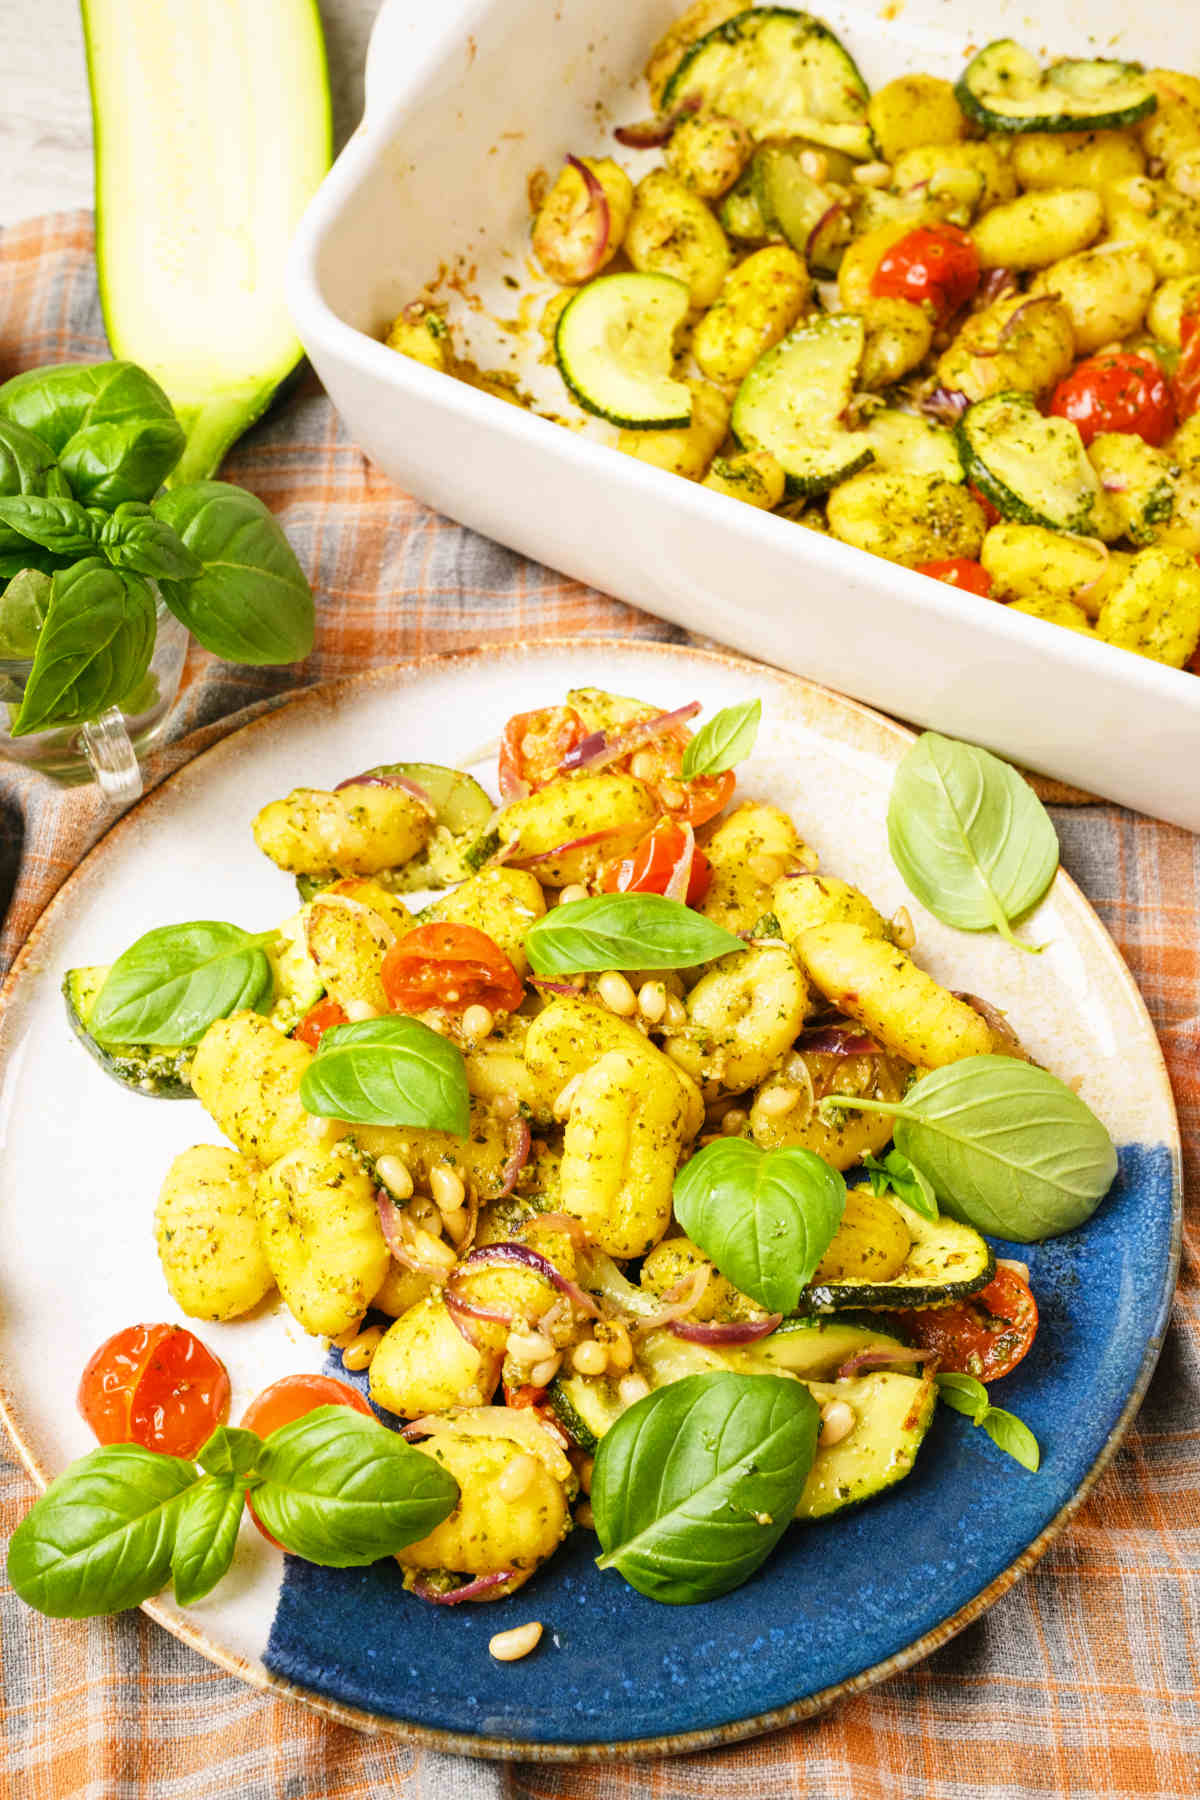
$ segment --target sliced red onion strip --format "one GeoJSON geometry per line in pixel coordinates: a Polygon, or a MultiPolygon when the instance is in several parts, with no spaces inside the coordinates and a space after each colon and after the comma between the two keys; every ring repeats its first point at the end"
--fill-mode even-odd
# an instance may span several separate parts
{"type": "Polygon", "coordinates": [[[642,149],[659,148],[668,141],[675,127],[682,118],[696,112],[701,104],[701,96],[692,94],[667,115],[636,122],[631,125],[615,128],[613,134],[617,141],[626,147],[642,149]]]}
{"type": "Polygon", "coordinates": [[[872,1371],[887,1368],[897,1364],[926,1363],[934,1359],[934,1353],[928,1349],[903,1346],[880,1346],[868,1348],[856,1353],[840,1366],[834,1379],[843,1379],[864,1371],[872,1371]]]}
{"type": "Polygon", "coordinates": [[[808,234],[805,246],[805,257],[807,262],[812,259],[819,243],[819,235],[826,226],[837,214],[845,212],[846,208],[843,202],[837,200],[822,213],[808,234]]]}
{"type": "Polygon", "coordinates": [[[447,1310],[460,1334],[474,1349],[480,1350],[489,1347],[473,1327],[475,1322],[499,1325],[509,1330],[515,1322],[514,1315],[510,1312],[476,1306],[462,1299],[451,1284],[443,1289],[443,1297],[447,1310]]]}
{"type": "Polygon", "coordinates": [[[437,808],[427,790],[417,783],[403,776],[365,773],[348,779],[337,784],[333,791],[338,792],[358,786],[396,788],[403,790],[420,803],[428,812],[431,817],[436,817],[437,808]]]}
{"type": "Polygon", "coordinates": [[[712,1265],[705,1263],[699,1265],[663,1294],[663,1308],[655,1315],[641,1316],[629,1321],[631,1331],[637,1334],[666,1327],[693,1310],[705,1291],[713,1273],[712,1265]]]}
{"type": "Polygon", "coordinates": [[[505,1570],[476,1578],[448,1592],[442,1592],[433,1588],[424,1576],[419,1576],[412,1582],[411,1591],[421,1599],[433,1604],[447,1606],[478,1599],[493,1588],[514,1578],[516,1570],[505,1570]]]}
{"type": "Polygon", "coordinates": [[[509,1241],[482,1247],[471,1252],[464,1262],[463,1270],[491,1265],[517,1265],[540,1274],[587,1316],[598,1318],[603,1316],[593,1298],[567,1277],[546,1257],[528,1245],[509,1241]]]}
{"type": "Polygon", "coordinates": [[[560,995],[575,996],[579,991],[575,985],[569,982],[556,981],[530,975],[527,979],[531,985],[544,992],[560,995]]]}
{"type": "Polygon", "coordinates": [[[585,769],[594,770],[620,759],[646,744],[670,733],[697,715],[702,709],[702,702],[694,701],[676,709],[630,725],[613,735],[603,732],[593,734],[565,756],[559,766],[559,775],[585,769]]]}
{"type": "Polygon", "coordinates": [[[390,1251],[395,1260],[415,1272],[428,1275],[437,1280],[444,1280],[446,1273],[445,1268],[420,1260],[406,1239],[404,1218],[396,1204],[382,1187],[376,1190],[376,1206],[381,1229],[390,1251]]]}
{"type": "Polygon", "coordinates": [[[513,1192],[518,1178],[529,1157],[532,1141],[530,1128],[527,1120],[518,1114],[510,1123],[508,1135],[509,1154],[502,1171],[502,1184],[497,1193],[498,1198],[508,1197],[513,1192]]]}
{"type": "Polygon", "coordinates": [[[622,835],[610,829],[586,834],[576,839],[567,841],[544,852],[509,859],[515,868],[528,869],[553,861],[566,854],[578,849],[591,846],[617,835],[622,835]]]}
{"type": "Polygon", "coordinates": [[[565,1232],[580,1247],[591,1245],[592,1240],[591,1235],[580,1220],[563,1212],[538,1213],[525,1222],[526,1226],[535,1225],[565,1232]]]}
{"type": "Polygon", "coordinates": [[[611,233],[611,216],[607,197],[603,185],[585,162],[571,154],[565,160],[582,178],[587,198],[587,213],[591,219],[596,241],[589,262],[581,271],[580,279],[585,280],[596,274],[603,264],[611,233]]]}
{"type": "Polygon", "coordinates": [[[739,1344],[752,1342],[772,1333],[782,1321],[782,1314],[775,1313],[756,1320],[719,1323],[690,1321],[682,1319],[673,1320],[667,1329],[683,1340],[704,1344],[739,1344]]]}
{"type": "Polygon", "coordinates": [[[979,310],[991,304],[1008,292],[1017,290],[1019,286],[1017,275],[1013,269],[1006,267],[996,267],[985,272],[982,278],[973,303],[973,310],[979,310]]]}
{"type": "Polygon", "coordinates": [[[664,897],[686,904],[687,896],[691,880],[696,848],[694,829],[690,823],[685,823],[682,827],[685,841],[683,849],[664,889],[664,897]]]}
{"type": "Polygon", "coordinates": [[[939,385],[923,396],[918,403],[919,411],[936,422],[946,425],[955,424],[963,417],[970,403],[965,393],[939,385]]]}
{"type": "Polygon", "coordinates": [[[795,1047],[802,1053],[830,1054],[843,1057],[882,1054],[882,1047],[870,1034],[839,1026],[830,1026],[803,1034],[795,1047]]]}

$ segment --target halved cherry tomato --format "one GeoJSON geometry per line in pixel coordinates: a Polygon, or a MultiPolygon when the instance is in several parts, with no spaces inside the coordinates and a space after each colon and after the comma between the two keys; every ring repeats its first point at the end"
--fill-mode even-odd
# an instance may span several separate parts
{"type": "Polygon", "coordinates": [[[528,1384],[515,1388],[504,1387],[505,1404],[514,1409],[528,1408],[537,1409],[545,1402],[548,1391],[546,1387],[528,1384]]]}
{"type": "Polygon", "coordinates": [[[631,754],[627,766],[630,772],[650,789],[660,809],[674,819],[697,826],[707,823],[724,809],[736,789],[736,776],[732,770],[720,774],[695,776],[685,781],[681,771],[684,752],[691,736],[685,729],[651,741],[631,754]]]}
{"type": "Polygon", "coordinates": [[[1200,297],[1182,310],[1180,325],[1181,353],[1171,385],[1174,402],[1179,422],[1186,421],[1200,409],[1200,297]]]}
{"type": "Polygon", "coordinates": [[[902,1314],[909,1334],[918,1345],[936,1353],[942,1370],[972,1375],[985,1383],[1010,1373],[1030,1350],[1038,1329],[1038,1308],[1028,1283],[1016,1270],[1000,1267],[992,1281],[976,1295],[957,1304],[902,1314]]]}
{"type": "Polygon", "coordinates": [[[309,1011],[293,1033],[294,1037],[316,1052],[324,1031],[348,1022],[347,1016],[340,1004],[331,998],[327,997],[320,1001],[309,1011]]]}
{"type": "MultiPolygon", "coordinates": [[[[342,1405],[370,1417],[375,1417],[365,1398],[351,1385],[321,1374],[296,1374],[281,1378],[260,1392],[251,1402],[241,1420],[241,1427],[264,1437],[321,1406],[342,1405]]],[[[247,1503],[253,1522],[263,1537],[277,1549],[284,1548],[262,1523],[255,1512],[252,1499],[248,1494],[247,1503]]]]}
{"type": "Polygon", "coordinates": [[[77,1399],[80,1412],[101,1444],[136,1443],[147,1449],[187,1458],[192,1458],[229,1415],[230,1382],[223,1364],[186,1328],[169,1324],[142,1324],[123,1329],[105,1341],[89,1360],[81,1379],[77,1399]]]}
{"type": "Polygon", "coordinates": [[[990,500],[972,484],[968,484],[968,490],[971,496],[984,511],[985,523],[988,529],[1000,521],[1002,515],[990,500]]]}
{"type": "Polygon", "coordinates": [[[965,556],[916,566],[917,572],[951,585],[984,597],[991,597],[991,579],[986,570],[978,561],[965,556]]]}
{"type": "MultiPolygon", "coordinates": [[[[672,817],[662,820],[642,839],[629,856],[610,863],[600,872],[599,885],[603,892],[635,892],[663,894],[687,847],[685,828],[672,817]]],[[[685,902],[692,906],[699,904],[707,892],[712,880],[711,865],[699,846],[693,846],[691,867],[685,902]]]]}
{"type": "Polygon", "coordinates": [[[501,794],[506,799],[517,798],[546,784],[553,778],[567,753],[581,743],[587,734],[580,715],[568,705],[540,709],[512,716],[505,727],[499,754],[498,777],[501,794]]]}
{"type": "Polygon", "coordinates": [[[1086,446],[1101,432],[1135,433],[1154,446],[1160,446],[1175,427],[1175,407],[1169,385],[1155,358],[1130,351],[1095,356],[1082,362],[1055,387],[1049,410],[1051,414],[1074,422],[1086,446]]]}
{"type": "Polygon", "coordinates": [[[905,299],[919,305],[928,302],[940,323],[949,318],[973,297],[980,280],[980,259],[973,241],[965,231],[948,223],[917,226],[889,248],[880,261],[870,282],[872,296],[905,299]]]}
{"type": "Polygon", "coordinates": [[[521,1003],[525,985],[510,961],[491,937],[476,928],[458,924],[436,923],[417,927],[403,936],[385,955],[380,976],[391,1009],[415,1013],[434,1007],[458,1013],[475,1004],[511,1011],[521,1003]]]}

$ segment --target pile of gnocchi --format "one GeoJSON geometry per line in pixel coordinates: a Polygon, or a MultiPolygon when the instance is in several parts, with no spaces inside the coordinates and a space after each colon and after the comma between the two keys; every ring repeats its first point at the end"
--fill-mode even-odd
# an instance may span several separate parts
{"type": "MultiPolygon", "coordinates": [[[[915,72],[869,92],[848,52],[820,20],[785,7],[696,0],[654,49],[646,70],[654,116],[614,133],[636,160],[632,175],[614,155],[570,155],[559,173],[535,182],[531,248],[539,273],[560,286],[542,316],[547,352],[582,413],[610,422],[619,451],[974,594],[1179,669],[1200,669],[1200,78],[1103,59],[1062,59],[1047,66],[1008,39],[979,50],[957,83],[915,72]]],[[[392,349],[513,400],[513,391],[457,356],[444,304],[429,292],[403,309],[386,336],[392,349]]]]}

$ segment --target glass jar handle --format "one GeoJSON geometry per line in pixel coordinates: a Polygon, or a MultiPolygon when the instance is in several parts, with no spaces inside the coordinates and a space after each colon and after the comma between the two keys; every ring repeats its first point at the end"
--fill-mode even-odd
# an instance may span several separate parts
{"type": "Polygon", "coordinates": [[[96,719],[83,725],[80,732],[82,747],[101,791],[112,805],[126,805],[138,799],[144,791],[141,773],[120,709],[113,705],[96,719]]]}

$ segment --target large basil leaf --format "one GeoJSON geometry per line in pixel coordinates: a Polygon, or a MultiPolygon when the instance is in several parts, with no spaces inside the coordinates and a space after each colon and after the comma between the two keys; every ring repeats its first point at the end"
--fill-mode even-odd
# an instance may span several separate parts
{"type": "Polygon", "coordinates": [[[442,1130],[463,1138],[469,1131],[469,1094],[463,1055],[456,1046],[421,1022],[407,1017],[384,1017],[335,1027],[322,1033],[317,1055],[303,1075],[300,1090],[301,1103],[309,1113],[354,1123],[415,1126],[442,1130]]]}
{"type": "Polygon", "coordinates": [[[762,713],[762,701],[756,700],[722,709],[696,733],[686,746],[681,765],[681,774],[686,780],[696,776],[724,773],[749,755],[756,741],[762,713]]]}
{"type": "Polygon", "coordinates": [[[52,1483],[14,1533],[9,1547],[7,1569],[13,1589],[24,1602],[53,1617],[83,1618],[133,1607],[162,1589],[169,1576],[181,1498],[197,1479],[191,1463],[129,1444],[102,1447],[83,1457],[52,1483]]]}
{"type": "MultiPolygon", "coordinates": [[[[18,424],[0,415],[0,497],[70,495],[52,449],[40,438],[18,424]]],[[[0,555],[29,551],[29,540],[21,533],[0,523],[0,555]]]]}
{"type": "Polygon", "coordinates": [[[1051,820],[1030,786],[1011,766],[978,747],[926,731],[911,748],[897,769],[889,801],[888,833],[891,855],[911,892],[940,921],[968,931],[994,929],[1022,949],[1032,949],[1015,938],[1010,927],[1042,898],[1054,877],[1059,858],[1058,840],[1051,820]]]}
{"type": "Polygon", "coordinates": [[[834,1093],[822,1104],[883,1113],[895,1117],[895,1146],[932,1182],[942,1210],[984,1232],[1028,1243],[1062,1234],[1092,1216],[1117,1174],[1117,1157],[1109,1132],[1079,1097],[1052,1074],[1032,1064],[1001,1056],[974,1056],[926,1073],[895,1104],[834,1093]]]}
{"type": "Polygon", "coordinates": [[[114,962],[97,998],[88,1027],[101,1043],[115,1045],[138,1044],[179,1047],[198,1043],[212,1023],[242,1009],[264,1010],[271,1004],[274,974],[262,944],[270,934],[253,935],[232,924],[215,921],[196,921],[153,929],[141,937],[114,962]]]}
{"type": "Polygon", "coordinates": [[[546,976],[613,969],[664,969],[692,967],[745,947],[740,939],[679,901],[651,894],[605,894],[556,907],[532,926],[524,942],[529,961],[536,974],[546,976]]]}
{"type": "Polygon", "coordinates": [[[49,606],[17,717],[12,726],[13,737],[93,720],[132,691],[145,677],[153,652],[157,626],[154,596],[139,578],[116,571],[94,556],[54,573],[49,606]]]}
{"type": "Polygon", "coordinates": [[[691,1376],[649,1394],[620,1416],[601,1439],[593,1473],[591,1504],[603,1552],[599,1567],[615,1567],[636,1590],[658,1601],[681,1604],[713,1599],[739,1586],[759,1567],[790,1523],[815,1453],[820,1410],[803,1384],[776,1376],[717,1373],[691,1376]]]}
{"type": "Polygon", "coordinates": [[[104,521],[98,536],[102,552],[114,566],[154,579],[192,580],[203,572],[203,566],[185,545],[171,526],[156,517],[151,508],[143,502],[128,501],[121,504],[104,521]]]}
{"type": "Polygon", "coordinates": [[[111,508],[123,500],[150,500],[181,457],[186,438],[165,392],[145,370],[130,362],[114,361],[100,364],[68,364],[22,373],[0,387],[0,415],[39,436],[56,456],[72,493],[82,502],[111,508]]]}
{"type": "Polygon", "coordinates": [[[183,485],[159,496],[154,514],[174,531],[203,566],[203,573],[191,581],[164,580],[162,589],[167,605],[205,647],[226,660],[255,666],[301,661],[313,648],[314,608],[310,586],[280,525],[266,506],[248,491],[222,482],[208,481],[183,485]]]}
{"type": "Polygon", "coordinates": [[[271,1434],[265,1443],[259,1467],[264,1479],[254,1494],[254,1508],[263,1525],[291,1552],[328,1567],[357,1567],[388,1556],[428,1535],[457,1506],[459,1485],[435,1460],[409,1445],[377,1421],[340,1406],[321,1407],[271,1434]]]}
{"type": "Polygon", "coordinates": [[[57,556],[66,557],[86,556],[94,552],[97,533],[93,520],[78,501],[58,496],[22,495],[0,499],[0,529],[18,533],[28,541],[57,556]]]}
{"type": "Polygon", "coordinates": [[[180,1605],[190,1605],[208,1593],[227,1572],[233,1559],[245,1498],[245,1487],[231,1476],[209,1475],[193,1485],[184,1495],[179,1505],[172,1562],[175,1598],[180,1605]]]}
{"type": "Polygon", "coordinates": [[[792,1313],[837,1229],[844,1211],[846,1191],[844,1177],[815,1154],[803,1149],[763,1150],[748,1140],[729,1138],[711,1142],[685,1164],[674,1182],[675,1213],[687,1236],[711,1259],[720,1273],[769,1312],[792,1313]]]}
{"type": "Polygon", "coordinates": [[[0,658],[24,661],[33,657],[39,635],[49,607],[51,592],[51,581],[49,575],[33,569],[25,568],[11,579],[0,596],[0,658]]]}

